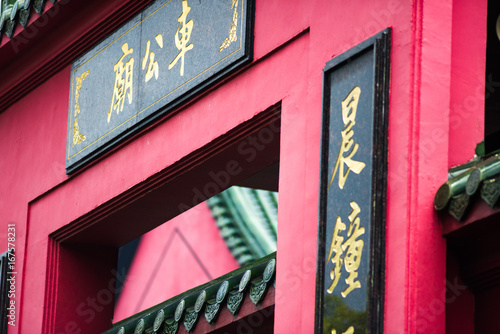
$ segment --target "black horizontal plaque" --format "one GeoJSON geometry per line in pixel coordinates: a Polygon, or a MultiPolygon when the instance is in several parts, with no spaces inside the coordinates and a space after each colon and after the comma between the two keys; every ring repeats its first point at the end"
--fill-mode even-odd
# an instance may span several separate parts
{"type": "Polygon", "coordinates": [[[66,171],[71,173],[150,123],[192,98],[196,94],[252,59],[253,7],[252,0],[158,0],[72,64],[67,144],[66,171]]]}
{"type": "Polygon", "coordinates": [[[387,123],[390,56],[390,30],[386,30],[328,62],[324,70],[323,95],[322,145],[321,156],[318,261],[316,304],[316,333],[341,334],[366,333],[382,333],[384,287],[385,217],[387,161],[387,123]]]}

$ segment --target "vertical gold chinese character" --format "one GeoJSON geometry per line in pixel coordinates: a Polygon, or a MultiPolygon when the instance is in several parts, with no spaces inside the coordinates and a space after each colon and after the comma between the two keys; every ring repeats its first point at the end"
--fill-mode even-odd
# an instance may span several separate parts
{"type": "Polygon", "coordinates": [[[353,201],[350,204],[352,211],[348,217],[350,224],[347,234],[348,239],[344,242],[344,237],[340,234],[346,230],[346,226],[341,220],[340,216],[337,217],[332,237],[332,241],[330,247],[327,262],[331,261],[334,266],[330,271],[331,285],[327,290],[328,294],[332,294],[339,281],[343,263],[346,271],[349,275],[345,280],[348,286],[341,294],[344,298],[353,290],[361,287],[360,282],[355,280],[358,276],[357,270],[358,270],[360,263],[364,244],[363,240],[356,240],[365,233],[365,228],[360,226],[360,219],[358,216],[360,209],[357,203],[353,201]]]}
{"type": "Polygon", "coordinates": [[[330,273],[330,278],[332,279],[332,283],[327,290],[328,293],[331,294],[335,288],[338,283],[340,277],[343,260],[341,257],[343,253],[342,246],[343,240],[344,242],[344,237],[338,234],[346,229],[346,225],[342,222],[340,216],[338,216],[335,225],[331,243],[327,263],[331,259],[334,266],[330,273]],[[332,259],[332,255],[335,251],[335,255],[332,259]]]}
{"type": "Polygon", "coordinates": [[[340,189],[343,189],[348,175],[351,170],[355,173],[358,174],[365,168],[365,163],[353,160],[353,157],[358,150],[359,146],[353,139],[354,132],[353,127],[355,125],[355,121],[358,103],[361,90],[357,85],[342,102],[342,112],[343,122],[345,126],[344,130],[341,131],[342,141],[332,176],[329,183],[329,187],[331,186],[338,168],[339,170],[339,177],[338,184],[340,189]],[[347,170],[344,170],[344,163],[347,167],[347,170]],[[347,157],[343,155],[348,154],[347,157]]]}
{"type": "Polygon", "coordinates": [[[184,74],[184,57],[186,52],[190,50],[194,47],[192,43],[188,44],[190,39],[194,23],[192,19],[186,22],[187,16],[191,9],[187,4],[187,0],[182,1],[183,10],[182,14],[179,16],[178,20],[179,24],[175,34],[175,44],[178,50],[180,51],[172,62],[169,63],[169,70],[174,66],[175,66],[178,60],[181,59],[180,71],[180,75],[183,76],[184,74]],[[181,37],[178,36],[181,35],[181,37]]]}
{"type": "MultiPolygon", "coordinates": [[[[347,331],[341,334],[354,334],[354,327],[352,326],[350,327],[349,327],[347,331]]],[[[336,330],[334,328],[331,332],[331,334],[336,334],[336,330]]]]}
{"type": "Polygon", "coordinates": [[[361,211],[357,203],[353,201],[350,203],[352,211],[348,218],[350,222],[350,225],[348,231],[348,238],[344,244],[342,244],[342,250],[346,251],[344,261],[345,268],[349,275],[345,281],[349,287],[340,294],[345,298],[352,290],[362,287],[361,286],[360,282],[355,280],[358,276],[357,270],[358,270],[360,263],[364,244],[363,240],[358,240],[356,239],[365,233],[365,228],[360,226],[360,218],[356,216],[361,211]]]}
{"type": "Polygon", "coordinates": [[[132,56],[124,65],[123,60],[127,55],[133,54],[133,49],[128,47],[128,43],[123,43],[122,48],[123,54],[118,61],[114,66],[115,76],[115,80],[112,97],[111,105],[110,109],[108,113],[107,121],[109,124],[112,111],[116,110],[118,114],[121,110],[122,112],[125,99],[125,94],[127,94],[128,102],[130,104],[132,103],[133,95],[133,69],[134,59],[132,56]]]}
{"type": "MultiPolygon", "coordinates": [[[[147,41],[147,46],[145,55],[142,60],[142,67],[143,71],[146,67],[146,63],[148,66],[145,77],[145,82],[148,82],[153,76],[154,75],[156,80],[157,78],[158,80],[159,72],[159,66],[157,61],[154,61],[155,57],[155,53],[154,52],[150,52],[150,40],[147,41]],[[149,65],[148,62],[148,57],[149,59],[149,65]]],[[[155,38],[156,41],[160,48],[163,48],[163,38],[161,34],[158,34],[155,38]]]]}

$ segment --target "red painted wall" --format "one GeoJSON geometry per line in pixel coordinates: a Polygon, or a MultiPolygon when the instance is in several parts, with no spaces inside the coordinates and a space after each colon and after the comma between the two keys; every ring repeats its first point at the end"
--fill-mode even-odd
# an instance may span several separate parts
{"type": "MultiPolygon", "coordinates": [[[[478,9],[463,1],[330,1],[274,1],[256,0],[254,58],[253,64],[236,76],[85,170],[69,178],[65,175],[64,164],[70,72],[69,64],[0,114],[0,195],[0,209],[3,228],[0,232],[0,245],[6,245],[6,223],[15,223],[18,278],[16,298],[17,312],[16,327],[9,327],[9,333],[41,333],[43,329],[69,333],[92,332],[109,325],[109,305],[100,305],[91,321],[78,315],[76,310],[86,298],[99,298],[99,286],[107,286],[109,278],[83,272],[65,278],[74,280],[74,287],[60,285],[56,295],[47,295],[51,284],[57,284],[58,275],[47,269],[53,264],[73,257],[63,248],[56,253],[49,235],[71,223],[76,223],[155,174],[169,169],[186,156],[212,143],[215,139],[281,101],[279,215],[275,332],[313,333],[318,209],[318,191],[321,113],[322,69],[327,61],[386,27],[392,27],[391,84],[389,115],[389,170],[387,216],[385,333],[445,333],[445,302],[442,298],[445,282],[446,252],[439,221],[431,206],[436,188],[446,179],[447,168],[474,155],[470,150],[482,133],[481,107],[471,109],[465,121],[455,128],[452,118],[457,114],[453,104],[470,88],[459,69],[472,60],[478,65],[467,67],[473,77],[482,77],[481,53],[470,55],[470,46],[460,43],[461,31],[466,30],[480,41],[485,1],[477,2],[478,9]],[[472,11],[478,18],[473,26],[465,13],[472,11]],[[72,293],[72,288],[86,286],[78,295],[72,293]],[[471,129],[472,139],[459,133],[471,129]],[[47,313],[47,308],[57,308],[56,313],[47,313]]],[[[96,26],[97,22],[81,20],[77,25],[80,31],[96,26]]],[[[38,41],[31,46],[31,55],[45,46],[38,41]]],[[[126,239],[132,232],[119,231],[126,239]]],[[[94,254],[104,269],[109,267],[94,254]]],[[[113,253],[102,248],[103,257],[113,253]]],[[[64,37],[76,40],[76,34],[64,37]]],[[[73,261],[86,262],[76,256],[73,261]]],[[[25,77],[27,87],[30,76],[25,77]]],[[[48,35],[39,38],[55,38],[48,35]]]]}

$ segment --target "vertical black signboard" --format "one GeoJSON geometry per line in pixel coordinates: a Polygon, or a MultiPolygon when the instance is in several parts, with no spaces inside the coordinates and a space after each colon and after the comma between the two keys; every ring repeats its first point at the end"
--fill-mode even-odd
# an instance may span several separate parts
{"type": "Polygon", "coordinates": [[[383,332],[384,290],[386,184],[387,173],[388,103],[390,58],[390,30],[387,29],[328,62],[324,70],[323,87],[323,112],[320,185],[320,198],[318,262],[316,302],[316,333],[340,334],[379,333],[383,332]]]}

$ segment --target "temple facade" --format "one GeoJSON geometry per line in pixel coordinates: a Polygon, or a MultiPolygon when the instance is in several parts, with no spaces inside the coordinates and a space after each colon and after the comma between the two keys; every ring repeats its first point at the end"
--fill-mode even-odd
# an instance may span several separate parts
{"type": "Polygon", "coordinates": [[[499,92],[500,8],[491,0],[334,1],[238,0],[89,0],[0,0],[0,173],[1,333],[329,333],[495,333],[500,289],[497,242],[500,188],[499,92]]]}

